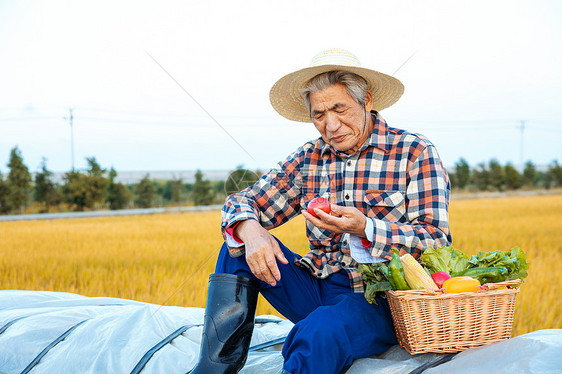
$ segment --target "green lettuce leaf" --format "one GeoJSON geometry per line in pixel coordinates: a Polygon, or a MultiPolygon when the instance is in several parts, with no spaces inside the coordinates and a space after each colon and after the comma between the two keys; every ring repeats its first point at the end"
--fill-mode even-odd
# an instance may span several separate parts
{"type": "Polygon", "coordinates": [[[526,260],[526,254],[518,247],[513,247],[510,251],[502,252],[498,250],[484,253],[485,252],[479,252],[471,257],[469,264],[470,267],[505,267],[507,270],[507,276],[506,280],[510,280],[519,279],[523,280],[528,274],[529,265],[526,260]]]}
{"type": "Polygon", "coordinates": [[[469,262],[468,256],[459,250],[455,249],[452,249],[450,258],[448,266],[450,271],[449,272],[450,275],[460,274],[466,270],[468,266],[468,260],[469,262]]]}
{"type": "Polygon", "coordinates": [[[509,259],[512,264],[518,264],[518,266],[512,270],[501,262],[499,266],[505,266],[508,270],[508,275],[507,280],[519,279],[523,280],[528,274],[529,265],[526,260],[526,254],[518,247],[513,247],[509,252],[505,252],[506,254],[506,260],[509,259]]]}
{"type": "Polygon", "coordinates": [[[425,250],[421,256],[421,262],[427,267],[431,268],[431,273],[443,271],[451,275],[459,274],[463,272],[467,269],[469,261],[467,255],[451,246],[443,246],[445,247],[436,248],[430,247],[425,250]]]}
{"type": "Polygon", "coordinates": [[[422,254],[420,258],[422,263],[427,267],[431,268],[431,273],[436,272],[448,272],[448,264],[450,257],[450,247],[444,247],[438,248],[428,247],[422,254]]]}
{"type": "Polygon", "coordinates": [[[479,252],[475,255],[472,256],[469,262],[472,267],[491,267],[496,266],[497,263],[504,258],[502,251],[495,250],[497,251],[485,252],[479,252]]]}

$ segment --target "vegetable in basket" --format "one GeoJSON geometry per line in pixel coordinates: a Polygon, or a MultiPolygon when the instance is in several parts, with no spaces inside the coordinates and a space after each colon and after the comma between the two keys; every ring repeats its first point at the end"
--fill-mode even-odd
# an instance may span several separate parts
{"type": "Polygon", "coordinates": [[[400,260],[399,252],[397,248],[392,248],[393,253],[393,257],[388,266],[389,274],[389,281],[391,285],[393,290],[406,290],[410,289],[406,280],[404,276],[404,269],[400,260]]]}
{"type": "Polygon", "coordinates": [[[428,273],[424,269],[410,254],[406,254],[402,256],[401,255],[400,260],[404,269],[404,277],[408,285],[412,289],[426,289],[435,290],[439,288],[428,273]]]}
{"type": "Polygon", "coordinates": [[[443,283],[447,280],[451,278],[451,274],[450,276],[447,272],[443,272],[442,271],[431,274],[431,276],[436,285],[440,288],[442,288],[443,283]]]}
{"type": "MultiPolygon", "coordinates": [[[[507,252],[494,251],[486,253],[480,252],[469,259],[467,255],[451,246],[438,248],[427,248],[421,256],[424,271],[429,274],[436,285],[422,288],[438,288],[442,287],[448,276],[459,277],[465,277],[469,276],[481,284],[502,282],[506,280],[525,279],[529,265],[526,261],[526,255],[520,248],[516,247],[507,252]],[[446,274],[435,274],[440,272],[446,272],[446,274]]],[[[388,266],[384,263],[358,264],[358,270],[366,284],[365,298],[371,303],[376,304],[376,293],[391,290],[397,290],[418,289],[417,280],[406,281],[406,270],[409,264],[413,265],[404,255],[401,263],[397,248],[393,248],[393,257],[388,266]]],[[[415,277],[420,275],[419,267],[415,277]]]]}
{"type": "Polygon", "coordinates": [[[515,247],[508,251],[504,252],[500,251],[480,252],[470,258],[459,250],[449,246],[437,248],[428,247],[420,257],[422,264],[429,268],[431,273],[440,272],[445,272],[453,276],[472,276],[478,279],[483,283],[496,282],[518,279],[523,279],[528,275],[527,271],[530,265],[526,262],[526,255],[519,247],[515,247]]]}
{"type": "Polygon", "coordinates": [[[446,246],[438,248],[429,247],[423,252],[420,258],[422,263],[427,267],[431,268],[431,272],[446,272],[452,276],[459,275],[467,269],[469,261],[468,256],[459,250],[449,246],[446,246]]]}
{"type": "Polygon", "coordinates": [[[526,254],[519,247],[515,247],[508,251],[503,252],[499,251],[493,251],[485,253],[480,252],[475,255],[473,255],[469,261],[469,268],[482,267],[503,267],[507,269],[507,274],[498,277],[499,280],[495,280],[495,282],[509,280],[519,279],[523,280],[528,274],[529,265],[526,260],[526,254]]]}
{"type": "Polygon", "coordinates": [[[505,267],[473,267],[475,268],[470,268],[463,272],[462,275],[474,278],[478,280],[481,284],[490,283],[495,283],[505,281],[507,277],[508,272],[505,267]]]}
{"type": "Polygon", "coordinates": [[[444,282],[442,287],[449,293],[471,292],[475,291],[477,287],[481,285],[478,280],[467,276],[461,276],[455,277],[449,279],[444,282]]]}
{"type": "Polygon", "coordinates": [[[363,264],[358,264],[358,271],[361,273],[362,277],[366,284],[365,297],[369,303],[377,305],[376,298],[378,292],[386,291],[392,289],[389,279],[388,267],[384,263],[380,262],[379,263],[363,264]]]}

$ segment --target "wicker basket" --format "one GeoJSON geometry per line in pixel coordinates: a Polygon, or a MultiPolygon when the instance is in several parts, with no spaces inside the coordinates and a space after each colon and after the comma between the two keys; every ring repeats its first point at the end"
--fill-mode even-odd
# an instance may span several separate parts
{"type": "Polygon", "coordinates": [[[386,291],[399,344],[411,354],[416,354],[430,352],[440,353],[449,352],[456,352],[510,338],[514,313],[516,296],[519,291],[519,287],[496,290],[502,286],[511,286],[520,284],[521,280],[513,280],[504,282],[487,284],[482,287],[490,289],[477,292],[467,292],[451,294],[444,294],[427,290],[391,291],[386,291]]]}

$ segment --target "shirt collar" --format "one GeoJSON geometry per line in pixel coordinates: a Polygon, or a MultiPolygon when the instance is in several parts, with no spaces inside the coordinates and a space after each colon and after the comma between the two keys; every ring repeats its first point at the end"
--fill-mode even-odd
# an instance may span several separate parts
{"type": "MultiPolygon", "coordinates": [[[[366,143],[356,152],[360,152],[369,146],[377,148],[381,150],[386,153],[390,151],[391,145],[388,140],[388,126],[385,120],[381,117],[379,113],[373,110],[371,112],[371,116],[374,122],[374,127],[366,143]]],[[[335,154],[343,157],[347,157],[351,156],[341,152],[334,149],[321,138],[320,139],[320,155],[323,156],[326,152],[331,151],[335,154]]]]}

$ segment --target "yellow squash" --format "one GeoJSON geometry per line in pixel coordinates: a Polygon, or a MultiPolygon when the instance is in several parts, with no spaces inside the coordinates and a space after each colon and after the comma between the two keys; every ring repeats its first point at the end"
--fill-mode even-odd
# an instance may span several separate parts
{"type": "Polygon", "coordinates": [[[476,279],[466,276],[461,276],[457,277],[454,277],[447,280],[443,283],[442,288],[446,289],[448,294],[449,293],[472,292],[476,290],[477,287],[480,286],[480,282],[476,279]]]}

